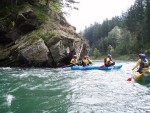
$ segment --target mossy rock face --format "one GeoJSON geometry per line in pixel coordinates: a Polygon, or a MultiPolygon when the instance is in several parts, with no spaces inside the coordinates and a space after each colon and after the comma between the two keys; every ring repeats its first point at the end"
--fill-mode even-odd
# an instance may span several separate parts
{"type": "Polygon", "coordinates": [[[35,14],[34,10],[33,10],[31,5],[27,6],[25,4],[23,8],[22,6],[20,10],[19,9],[17,10],[14,8],[16,11],[17,12],[11,11],[10,12],[10,13],[5,15],[5,17],[1,18],[0,21],[1,25],[0,23],[0,35],[1,33],[0,40],[0,44],[4,44],[7,45],[14,42],[19,38],[25,35],[30,33],[35,30],[39,28],[39,27],[42,23],[40,21],[39,16],[35,14]]]}
{"type": "Polygon", "coordinates": [[[11,57],[14,61],[14,65],[16,64],[21,66],[28,67],[32,66],[39,67],[47,66],[48,64],[48,59],[49,59],[48,55],[49,51],[47,47],[44,42],[44,40],[38,37],[34,37],[36,38],[30,38],[18,41],[16,45],[11,49],[11,57]]]}
{"type": "Polygon", "coordinates": [[[0,54],[0,59],[1,61],[5,59],[9,58],[10,52],[10,48],[6,49],[0,51],[1,56],[0,54]]]}
{"type": "Polygon", "coordinates": [[[32,5],[28,3],[14,7],[14,11],[8,11],[6,15],[2,18],[0,18],[0,31],[0,44],[0,53],[4,55],[0,55],[0,66],[21,66],[28,67],[32,66],[37,67],[57,67],[70,63],[73,54],[77,54],[78,58],[82,55],[87,54],[89,48],[88,43],[85,43],[79,36],[76,32],[76,28],[70,25],[62,15],[62,12],[57,11],[53,11],[54,9],[49,10],[41,5],[37,4],[32,5]]]}
{"type": "Polygon", "coordinates": [[[48,61],[48,53],[49,51],[44,42],[42,39],[38,39],[40,40],[35,40],[34,43],[30,44],[31,45],[27,45],[19,46],[17,50],[18,50],[18,54],[23,57],[24,57],[24,59],[30,63],[33,62],[40,63],[38,64],[48,61]]]}

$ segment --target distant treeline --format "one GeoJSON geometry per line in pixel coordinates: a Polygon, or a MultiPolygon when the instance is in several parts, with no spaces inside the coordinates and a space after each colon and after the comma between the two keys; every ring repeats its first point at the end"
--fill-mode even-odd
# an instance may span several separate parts
{"type": "Polygon", "coordinates": [[[150,0],[136,0],[134,4],[124,13],[120,16],[113,17],[113,18],[109,20],[107,19],[100,24],[95,22],[94,24],[86,28],[83,32],[83,37],[90,41],[89,42],[92,49],[91,50],[91,55],[97,56],[100,54],[105,54],[110,53],[116,55],[122,55],[139,53],[143,53],[150,54],[150,0]]]}

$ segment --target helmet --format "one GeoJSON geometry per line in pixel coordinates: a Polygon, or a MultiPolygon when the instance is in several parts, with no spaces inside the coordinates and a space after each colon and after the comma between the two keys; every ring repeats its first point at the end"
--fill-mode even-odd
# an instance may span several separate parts
{"type": "Polygon", "coordinates": [[[141,59],[145,59],[146,57],[146,55],[144,54],[140,54],[138,55],[141,59]]]}
{"type": "Polygon", "coordinates": [[[89,58],[88,54],[86,57],[87,58],[89,58]]]}
{"type": "Polygon", "coordinates": [[[108,54],[107,57],[111,57],[111,54],[108,54]]]}
{"type": "Polygon", "coordinates": [[[144,53],[142,56],[142,59],[146,59],[146,55],[144,53]]]}
{"type": "Polygon", "coordinates": [[[85,59],[88,57],[86,56],[82,57],[85,59]]]}
{"type": "Polygon", "coordinates": [[[140,59],[141,57],[142,59],[142,54],[141,53],[138,55],[140,59]]]}
{"type": "Polygon", "coordinates": [[[73,58],[77,58],[77,55],[73,55],[73,58]]]}

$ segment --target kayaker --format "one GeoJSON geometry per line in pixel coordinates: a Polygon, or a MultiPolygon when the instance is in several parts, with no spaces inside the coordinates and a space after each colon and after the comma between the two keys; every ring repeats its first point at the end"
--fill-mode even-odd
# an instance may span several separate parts
{"type": "Polygon", "coordinates": [[[73,55],[73,57],[70,62],[71,66],[77,65],[78,63],[77,59],[77,55],[73,55]]]}
{"type": "Polygon", "coordinates": [[[112,57],[111,54],[108,54],[106,58],[104,60],[104,65],[107,67],[115,65],[115,62],[112,61],[112,57]]]}
{"type": "Polygon", "coordinates": [[[82,60],[82,65],[84,66],[88,66],[86,65],[92,64],[92,62],[89,58],[88,56],[84,56],[82,60]]]}
{"type": "Polygon", "coordinates": [[[136,70],[134,69],[138,68],[137,71],[137,72],[141,73],[148,72],[149,68],[149,62],[146,58],[146,55],[144,54],[139,54],[138,56],[139,58],[136,64],[132,69],[132,70],[136,70]]]}
{"type": "Polygon", "coordinates": [[[89,56],[87,56],[87,58],[89,62],[89,64],[93,64],[93,63],[89,56]]]}

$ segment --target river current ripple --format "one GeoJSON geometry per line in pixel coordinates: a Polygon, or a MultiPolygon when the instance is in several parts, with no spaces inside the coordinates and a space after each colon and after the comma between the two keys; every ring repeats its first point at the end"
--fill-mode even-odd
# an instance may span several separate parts
{"type": "MultiPolygon", "coordinates": [[[[143,84],[135,82],[133,79],[129,82],[126,80],[131,77],[132,77],[132,73],[131,69],[135,64],[135,62],[125,61],[116,61],[118,65],[121,64],[124,66],[121,69],[117,70],[104,71],[100,70],[95,70],[79,71],[81,70],[76,71],[69,68],[59,68],[55,69],[51,68],[9,68],[11,67],[0,68],[0,113],[150,113],[150,83],[143,84]]],[[[99,61],[94,61],[94,65],[100,65],[103,63],[99,61]]]]}

